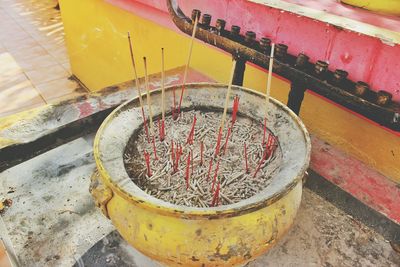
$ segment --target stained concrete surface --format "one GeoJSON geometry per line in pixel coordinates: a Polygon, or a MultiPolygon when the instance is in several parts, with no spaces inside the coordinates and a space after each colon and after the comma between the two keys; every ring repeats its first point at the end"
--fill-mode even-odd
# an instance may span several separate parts
{"type": "MultiPolygon", "coordinates": [[[[0,174],[0,198],[10,198],[13,202],[12,206],[2,214],[8,234],[21,266],[72,266],[75,262],[77,266],[159,266],[127,245],[116,232],[114,228],[95,206],[88,191],[91,174],[95,167],[92,152],[93,135],[66,144],[12,168],[0,174]]],[[[333,205],[305,188],[302,203],[295,224],[286,236],[270,251],[253,262],[249,263],[248,267],[277,266],[400,266],[400,255],[393,251],[390,245],[383,237],[347,215],[333,205]]],[[[6,236],[2,231],[1,236],[6,236]]]]}
{"type": "Polygon", "coordinates": [[[308,189],[305,188],[301,206],[299,210],[295,224],[289,232],[273,249],[253,263],[249,264],[249,267],[274,266],[322,266],[326,267],[339,266],[350,266],[354,267],[363,266],[400,266],[400,255],[393,250],[388,242],[383,237],[346,214],[308,189]]]}
{"type": "Polygon", "coordinates": [[[92,137],[87,139],[81,138],[66,144],[8,170],[0,174],[0,193],[2,197],[13,199],[13,204],[2,216],[21,266],[71,266],[80,255],[96,242],[113,229],[109,221],[95,208],[88,190],[90,181],[90,176],[95,167],[92,152],[92,137]]]}

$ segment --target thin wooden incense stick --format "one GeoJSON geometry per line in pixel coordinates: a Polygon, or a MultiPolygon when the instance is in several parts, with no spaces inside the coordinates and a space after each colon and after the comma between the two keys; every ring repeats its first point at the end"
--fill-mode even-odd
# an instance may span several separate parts
{"type": "Polygon", "coordinates": [[[224,129],[226,117],[227,110],[230,96],[231,92],[232,83],[234,72],[236,66],[236,62],[237,61],[233,60],[232,68],[229,81],[224,107],[223,115],[221,121],[221,123],[219,128],[217,140],[215,153],[215,157],[219,157],[220,148],[220,144],[222,136],[224,129]]]}
{"type": "Polygon", "coordinates": [[[161,63],[161,84],[162,98],[162,102],[161,106],[162,110],[162,116],[161,127],[159,127],[160,137],[160,139],[162,142],[165,138],[165,67],[164,52],[164,48],[162,48],[161,51],[162,62],[161,63]]]}
{"type": "Polygon", "coordinates": [[[128,39],[130,51],[131,61],[133,69],[135,82],[136,87],[138,94],[139,101],[142,113],[143,121],[144,126],[148,141],[149,142],[150,142],[149,138],[148,131],[145,114],[144,113],[144,108],[141,90],[140,89],[140,85],[137,73],[137,71],[134,58],[132,44],[130,34],[128,31],[128,39]]]}
{"type": "Polygon", "coordinates": [[[275,45],[276,44],[272,43],[271,48],[270,58],[269,62],[268,77],[267,84],[266,97],[265,114],[265,118],[267,118],[268,114],[269,104],[270,92],[271,88],[272,74],[273,65],[274,57],[274,49],[275,45]]]}
{"type": "Polygon", "coordinates": [[[221,121],[220,128],[223,131],[225,123],[227,110],[229,102],[229,100],[231,93],[232,82],[235,68],[236,66],[236,62],[237,61],[233,60],[232,68],[231,71],[230,78],[226,95],[225,103],[224,108],[223,115],[221,121]]]}
{"type": "Polygon", "coordinates": [[[153,117],[151,103],[151,99],[149,85],[147,67],[147,61],[146,57],[143,57],[144,65],[145,82],[146,94],[147,103],[149,111],[149,121],[151,134],[154,135],[153,122],[153,117]]]}
{"type": "Polygon", "coordinates": [[[136,87],[137,88],[139,100],[141,108],[143,108],[143,103],[142,96],[140,88],[140,85],[137,73],[134,57],[133,52],[132,44],[130,34],[128,31],[128,37],[130,52],[134,75],[136,87]]]}
{"type": "Polygon", "coordinates": [[[180,113],[183,96],[185,90],[185,86],[187,78],[188,70],[190,64],[194,41],[197,27],[198,23],[198,17],[196,14],[192,35],[190,41],[189,51],[186,65],[184,71],[182,86],[179,103],[178,109],[178,113],[180,113]]]}
{"type": "Polygon", "coordinates": [[[165,119],[165,69],[164,52],[164,48],[161,48],[161,55],[162,59],[161,70],[161,82],[162,100],[161,106],[162,110],[162,120],[164,123],[165,119]]]}

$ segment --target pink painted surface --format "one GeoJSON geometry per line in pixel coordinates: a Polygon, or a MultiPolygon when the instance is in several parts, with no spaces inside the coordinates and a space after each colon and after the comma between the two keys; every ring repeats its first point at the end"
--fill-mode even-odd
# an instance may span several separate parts
{"type": "MultiPolygon", "coordinates": [[[[400,49],[399,45],[391,46],[385,45],[378,39],[345,30],[341,30],[322,22],[317,21],[272,8],[240,0],[213,1],[209,0],[189,0],[180,2],[183,11],[188,15],[194,7],[213,15],[213,22],[217,18],[224,18],[229,23],[240,25],[243,30],[254,30],[258,36],[269,36],[276,42],[281,42],[289,45],[289,52],[295,54],[305,51],[313,61],[320,59],[329,60],[331,69],[340,68],[349,71],[351,79],[368,81],[375,89],[383,89],[393,92],[395,100],[400,100],[399,84],[398,79],[399,75],[400,49]]],[[[367,205],[384,214],[395,222],[400,223],[400,189],[392,182],[366,165],[318,139],[313,136],[312,147],[311,168],[328,180],[337,185],[367,205]]],[[[179,32],[170,19],[163,0],[106,0],[109,2],[145,18],[153,21],[179,32]]],[[[360,117],[365,118],[326,99],[325,100],[360,117]]],[[[206,78],[196,74],[191,80],[201,80],[206,78]]],[[[390,131],[394,134],[400,134],[390,131]]]]}
{"type": "Polygon", "coordinates": [[[312,141],[311,168],[326,179],[335,184],[361,201],[367,205],[383,214],[394,221],[400,224],[400,188],[397,187],[396,184],[374,170],[369,168],[363,163],[349,156],[337,149],[313,136],[312,141]]]}
{"type": "Polygon", "coordinates": [[[77,103],[77,107],[79,111],[79,119],[84,118],[94,113],[93,106],[88,102],[79,102],[81,103],[77,103]]]}
{"type": "MultiPolygon", "coordinates": [[[[400,133],[385,127],[383,127],[379,124],[374,121],[371,120],[358,113],[351,110],[325,97],[318,94],[313,91],[309,90],[308,93],[320,98],[331,104],[356,116],[367,121],[372,124],[383,129],[392,134],[400,137],[400,133]]],[[[289,83],[290,81],[284,78],[273,73],[272,75],[276,78],[277,78],[289,83]]],[[[253,67],[258,69],[263,72],[267,73],[267,71],[257,65],[250,63],[253,67]]]]}
{"type": "MultiPolygon", "coordinates": [[[[331,40],[326,33],[326,29],[322,27],[310,27],[303,37],[310,40],[316,36],[321,36],[317,47],[328,47],[327,50],[317,50],[313,51],[317,58],[325,58],[329,57],[334,59],[331,65],[336,64],[338,68],[349,70],[347,66],[353,64],[353,71],[349,75],[349,79],[369,81],[372,84],[377,83],[376,89],[384,89],[382,81],[388,80],[387,83],[393,82],[397,85],[394,90],[394,96],[399,95],[400,91],[399,82],[390,74],[379,76],[379,72],[372,72],[373,68],[380,70],[377,64],[371,65],[357,65],[359,61],[379,61],[381,65],[384,65],[383,72],[397,72],[398,68],[390,69],[390,64],[399,65],[400,61],[394,61],[391,55],[394,52],[398,53],[396,58],[400,57],[400,46],[391,47],[382,45],[381,41],[377,39],[347,31],[340,31],[334,37],[341,42],[336,42],[334,47],[331,40]],[[357,36],[362,44],[363,50],[353,45],[353,39],[349,38],[349,34],[357,36]],[[384,58],[378,55],[384,55],[384,58]]],[[[183,33],[172,23],[167,11],[145,4],[146,0],[105,0],[111,3],[136,14],[144,18],[155,22],[181,34],[183,33]]],[[[393,131],[374,122],[348,109],[317,94],[311,91],[309,92],[336,106],[349,112],[358,117],[366,120],[370,123],[382,128],[395,135],[400,136],[400,133],[393,131]]],[[[306,51],[307,42],[298,42],[294,39],[285,42],[290,46],[289,51],[295,53],[293,47],[300,51],[306,51]]],[[[228,3],[222,0],[219,4],[219,9],[217,13],[222,15],[215,17],[221,17],[228,16],[228,3]]],[[[233,0],[229,0],[232,8],[242,8],[240,4],[240,0],[235,0],[236,5],[234,5],[233,0]]],[[[307,18],[298,16],[305,24],[314,22],[307,18]]],[[[201,1],[198,8],[203,8],[207,5],[207,1],[201,1]]],[[[281,13],[278,10],[271,8],[271,13],[281,13]]],[[[264,20],[268,23],[273,21],[267,16],[264,20]]],[[[265,70],[249,62],[252,66],[266,72],[265,70]]],[[[189,5],[191,1],[183,2],[184,6],[189,5]]],[[[274,75],[276,77],[289,82],[280,76],[274,75]]],[[[268,35],[263,29],[262,34],[268,35]]],[[[159,1],[157,0],[152,0],[151,3],[159,1]]],[[[325,25],[327,27],[334,28],[333,26],[325,25]]],[[[286,27],[291,27],[294,25],[289,25],[286,27]]],[[[187,11],[191,8],[186,7],[187,11]]],[[[221,50],[221,53],[227,53],[221,50]]],[[[166,9],[166,5],[162,7],[166,9]]],[[[279,34],[279,27],[277,31],[279,34]]]]}
{"type": "Polygon", "coordinates": [[[174,30],[179,31],[171,19],[168,14],[167,7],[165,1],[157,0],[152,0],[148,1],[142,0],[104,0],[107,2],[139,16],[143,18],[157,23],[166,27],[174,30]]]}
{"type": "Polygon", "coordinates": [[[342,4],[337,0],[283,0],[283,1],[306,7],[311,8],[317,10],[323,10],[330,14],[334,14],[338,16],[346,17],[354,20],[395,31],[400,31],[400,17],[395,16],[391,15],[386,15],[374,13],[370,11],[344,4],[342,4]]]}
{"type": "MultiPolygon", "coordinates": [[[[185,14],[190,15],[192,8],[198,8],[204,13],[210,13],[213,17],[213,24],[217,18],[224,18],[227,22],[228,29],[233,23],[242,27],[242,32],[249,30],[255,31],[258,37],[265,36],[270,37],[274,42],[288,44],[289,52],[293,54],[304,52],[309,55],[312,62],[319,60],[329,61],[331,70],[343,69],[349,72],[349,79],[365,81],[370,84],[374,91],[385,90],[392,93],[395,101],[400,101],[400,55],[400,46],[383,44],[379,39],[347,30],[340,29],[326,23],[288,12],[244,0],[227,0],[223,1],[203,0],[182,0],[178,2],[185,14]]],[[[332,0],[322,1],[304,1],[286,0],[295,3],[301,3],[315,9],[327,9],[330,13],[349,15],[353,18],[365,22],[392,29],[400,29],[400,18],[379,15],[340,5],[332,0]]],[[[109,2],[174,30],[179,31],[172,23],[167,13],[165,0],[106,0],[109,2]]]]}

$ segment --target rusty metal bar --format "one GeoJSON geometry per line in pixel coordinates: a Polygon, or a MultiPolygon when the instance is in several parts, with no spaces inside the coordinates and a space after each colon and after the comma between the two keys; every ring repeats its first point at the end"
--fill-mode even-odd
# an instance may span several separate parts
{"type": "MultiPolygon", "coordinates": [[[[312,64],[308,62],[308,58],[305,54],[301,54],[297,57],[287,53],[287,46],[283,44],[277,44],[276,60],[274,61],[273,72],[295,84],[291,87],[296,90],[290,93],[291,98],[289,102],[289,107],[296,110],[301,104],[301,90],[297,93],[297,84],[302,84],[306,88],[370,119],[394,131],[400,132],[400,105],[391,101],[385,106],[376,105],[377,92],[369,91],[367,95],[359,96],[353,93],[355,87],[355,83],[347,79],[347,72],[340,70],[333,72],[329,71],[327,63],[322,61],[312,64]]],[[[260,41],[255,40],[255,34],[247,31],[246,36],[240,35],[240,27],[233,26],[230,32],[221,27],[221,21],[224,27],[226,22],[220,18],[216,28],[209,25],[207,19],[207,25],[199,24],[196,34],[196,38],[225,51],[236,57],[240,57],[244,61],[253,63],[265,69],[268,69],[269,55],[269,38],[261,38],[260,41]]],[[[179,7],[177,0],[167,0],[168,9],[172,19],[177,27],[186,34],[190,35],[193,29],[192,20],[186,16],[179,7]]]]}

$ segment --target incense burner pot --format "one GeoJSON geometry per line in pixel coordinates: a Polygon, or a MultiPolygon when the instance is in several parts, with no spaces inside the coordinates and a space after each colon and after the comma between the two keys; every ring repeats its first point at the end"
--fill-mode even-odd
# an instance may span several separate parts
{"type": "MultiPolygon", "coordinates": [[[[136,185],[128,175],[124,167],[123,154],[130,137],[142,124],[141,110],[138,97],[123,104],[111,113],[98,130],[95,140],[94,153],[98,172],[92,177],[91,191],[96,203],[111,221],[125,240],[145,255],[168,266],[224,266],[243,265],[270,249],[274,243],[286,233],[293,223],[301,201],[302,189],[302,179],[309,164],[310,156],[310,138],[304,126],[297,116],[285,106],[274,99],[270,99],[267,124],[269,129],[278,137],[283,154],[282,164],[265,189],[249,198],[233,204],[209,208],[201,208],[176,205],[160,200],[147,194],[136,185]]],[[[182,108],[187,109],[210,108],[222,111],[228,86],[217,84],[199,83],[186,85],[185,95],[183,99],[182,108]]],[[[232,98],[237,94],[240,98],[239,111],[259,121],[261,126],[265,113],[265,96],[255,91],[241,87],[232,86],[232,98]]],[[[153,114],[158,117],[161,112],[161,90],[155,90],[151,92],[153,114]]],[[[173,86],[165,89],[165,107],[172,107],[173,86]]],[[[181,87],[176,85],[178,95],[181,87]]]]}

